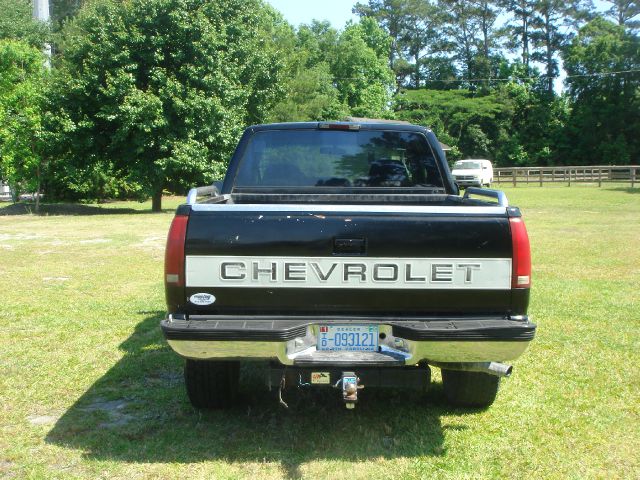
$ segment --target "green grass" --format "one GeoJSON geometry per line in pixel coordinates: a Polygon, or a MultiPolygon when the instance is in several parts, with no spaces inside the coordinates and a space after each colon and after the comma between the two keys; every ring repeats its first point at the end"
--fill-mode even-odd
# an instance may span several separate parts
{"type": "MultiPolygon", "coordinates": [[[[293,407],[286,412],[258,383],[255,368],[246,367],[242,402],[229,412],[200,413],[189,407],[181,375],[182,362],[164,343],[157,323],[163,315],[162,261],[165,235],[173,212],[145,213],[148,204],[117,203],[100,206],[45,206],[43,216],[26,215],[24,207],[0,206],[0,478],[351,478],[637,478],[640,474],[640,377],[639,373],[640,191],[621,188],[535,187],[506,189],[512,204],[522,207],[533,244],[534,284],[530,313],[539,326],[537,338],[522,358],[515,362],[514,377],[504,381],[495,404],[485,411],[449,408],[445,405],[437,370],[430,393],[366,391],[355,412],[347,412],[332,394],[286,393],[293,407]]],[[[169,199],[165,207],[175,207],[180,199],[169,199]]]]}

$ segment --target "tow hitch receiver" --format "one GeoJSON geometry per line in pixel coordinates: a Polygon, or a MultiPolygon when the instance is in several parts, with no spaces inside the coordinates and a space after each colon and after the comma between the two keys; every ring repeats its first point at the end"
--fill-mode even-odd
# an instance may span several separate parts
{"type": "Polygon", "coordinates": [[[343,372],[341,379],[343,399],[345,403],[346,409],[351,409],[355,408],[355,405],[358,400],[358,390],[364,388],[364,386],[359,384],[360,380],[354,372],[343,372]]]}

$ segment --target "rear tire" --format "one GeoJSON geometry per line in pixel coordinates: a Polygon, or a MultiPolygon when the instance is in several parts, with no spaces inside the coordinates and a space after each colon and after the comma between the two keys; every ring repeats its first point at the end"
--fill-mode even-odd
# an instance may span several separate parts
{"type": "Polygon", "coordinates": [[[202,409],[217,409],[230,407],[236,400],[238,391],[240,362],[200,361],[186,359],[184,375],[187,393],[190,401],[194,407],[202,409]]]}
{"type": "Polygon", "coordinates": [[[484,373],[478,372],[457,371],[442,369],[442,377],[445,396],[450,403],[457,406],[470,407],[488,407],[494,402],[498,389],[500,381],[499,377],[484,373]]]}

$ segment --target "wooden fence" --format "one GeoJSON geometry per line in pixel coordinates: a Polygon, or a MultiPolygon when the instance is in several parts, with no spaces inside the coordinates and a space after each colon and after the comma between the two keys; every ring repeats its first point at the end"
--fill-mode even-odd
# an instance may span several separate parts
{"type": "Polygon", "coordinates": [[[541,186],[546,183],[567,183],[570,187],[572,183],[597,183],[599,187],[604,183],[629,183],[633,189],[640,180],[640,166],[636,165],[629,166],[576,166],[554,167],[526,167],[498,168],[494,169],[494,183],[501,184],[511,184],[515,186],[525,184],[537,184],[541,186]]]}

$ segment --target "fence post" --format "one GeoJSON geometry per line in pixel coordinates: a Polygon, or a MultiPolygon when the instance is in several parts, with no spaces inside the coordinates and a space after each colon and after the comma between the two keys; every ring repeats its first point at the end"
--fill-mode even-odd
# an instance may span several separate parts
{"type": "Polygon", "coordinates": [[[601,187],[602,185],[602,169],[600,168],[598,168],[598,186],[601,187]]]}
{"type": "Polygon", "coordinates": [[[541,188],[543,185],[543,169],[541,168],[539,172],[539,184],[541,188]]]}
{"type": "Polygon", "coordinates": [[[636,168],[632,168],[631,171],[631,188],[634,188],[636,177],[636,168]]]}
{"type": "Polygon", "coordinates": [[[568,170],[569,177],[568,180],[568,185],[570,188],[571,184],[571,180],[572,170],[570,167],[568,170]]]}
{"type": "Polygon", "coordinates": [[[517,168],[514,168],[512,171],[512,175],[513,187],[516,187],[516,180],[517,172],[517,168]]]}

